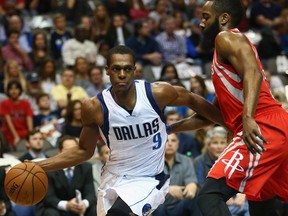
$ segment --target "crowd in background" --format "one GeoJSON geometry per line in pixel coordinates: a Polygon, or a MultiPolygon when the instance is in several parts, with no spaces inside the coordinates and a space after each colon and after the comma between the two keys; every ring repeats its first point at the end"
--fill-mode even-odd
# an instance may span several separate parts
{"type": "MultiPolygon", "coordinates": [[[[200,24],[202,14],[201,10],[204,0],[39,0],[0,0],[0,99],[1,131],[0,135],[1,147],[1,157],[14,157],[21,160],[47,157],[57,154],[63,147],[59,146],[59,140],[64,137],[71,139],[79,137],[82,128],[81,115],[81,100],[95,96],[109,85],[109,78],[105,75],[106,54],[109,49],[117,45],[126,45],[135,52],[136,61],[135,79],[144,79],[150,81],[165,81],[175,85],[182,86],[212,102],[214,95],[214,90],[210,80],[212,53],[203,52],[200,47],[202,34],[200,24]],[[44,141],[34,147],[29,138],[40,132],[44,141]],[[31,158],[23,158],[26,152],[31,153],[31,158]]],[[[286,57],[288,53],[288,0],[242,0],[246,13],[245,18],[238,27],[257,48],[265,70],[267,80],[274,96],[287,110],[288,86],[288,61],[286,57]]],[[[189,158],[191,163],[208,151],[207,131],[214,128],[206,128],[190,133],[180,133],[175,137],[168,138],[168,142],[180,142],[174,147],[179,154],[189,158]]],[[[93,165],[93,180],[91,170],[91,178],[94,183],[96,196],[99,183],[99,174],[109,149],[104,149],[101,139],[98,139],[98,151],[90,161],[93,165]]],[[[168,123],[193,114],[193,110],[186,107],[167,107],[165,111],[168,123]]],[[[203,175],[198,162],[191,172],[190,180],[199,186],[203,175]]],[[[173,212],[169,206],[168,210],[158,210],[157,215],[166,215],[165,211],[173,212]]],[[[24,210],[12,204],[16,213],[20,211],[22,216],[24,210]]],[[[178,189],[174,189],[171,196],[179,198],[178,189]]],[[[36,214],[34,209],[29,209],[27,216],[36,214]]],[[[59,208],[63,212],[67,211],[62,202],[59,208]]],[[[247,215],[246,213],[234,211],[234,215],[247,215]]],[[[230,201],[231,206],[238,205],[236,201],[230,201]]],[[[85,211],[92,204],[86,203],[85,211]]],[[[184,182],[181,188],[192,182],[184,182]]],[[[170,198],[169,205],[175,203],[170,198]]],[[[280,208],[284,215],[284,208],[280,208]]]]}

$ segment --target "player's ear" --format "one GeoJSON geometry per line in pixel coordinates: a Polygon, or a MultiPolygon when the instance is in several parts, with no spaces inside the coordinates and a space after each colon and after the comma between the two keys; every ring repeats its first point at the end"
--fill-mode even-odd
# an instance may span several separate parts
{"type": "Polygon", "coordinates": [[[224,14],[221,14],[219,18],[219,22],[221,25],[225,25],[231,20],[231,16],[227,13],[222,13],[224,14]]]}

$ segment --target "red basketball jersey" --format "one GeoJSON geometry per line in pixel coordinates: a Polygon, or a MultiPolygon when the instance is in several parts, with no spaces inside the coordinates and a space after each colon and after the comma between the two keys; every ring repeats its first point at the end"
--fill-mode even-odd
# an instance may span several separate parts
{"type": "MultiPolygon", "coordinates": [[[[215,47],[212,68],[212,80],[215,88],[215,92],[217,96],[222,114],[226,124],[236,133],[242,130],[242,118],[244,98],[243,89],[243,83],[241,78],[239,75],[231,65],[224,64],[219,61],[217,57],[217,51],[215,47]]],[[[274,99],[270,91],[269,85],[266,80],[263,68],[257,53],[256,49],[252,43],[247,39],[254,52],[260,72],[263,74],[263,78],[257,107],[256,106],[255,118],[259,115],[265,110],[266,113],[269,109],[274,110],[275,106],[279,107],[281,104],[274,99]]],[[[241,32],[237,29],[231,29],[232,32],[241,32]]]]}

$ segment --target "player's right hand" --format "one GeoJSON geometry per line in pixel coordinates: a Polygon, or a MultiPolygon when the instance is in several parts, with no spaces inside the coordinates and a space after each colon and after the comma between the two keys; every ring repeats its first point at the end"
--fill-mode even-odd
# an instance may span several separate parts
{"type": "Polygon", "coordinates": [[[252,154],[257,154],[255,153],[263,154],[261,153],[267,149],[264,146],[264,144],[268,144],[267,140],[263,137],[259,130],[259,127],[254,119],[255,118],[247,118],[243,119],[243,139],[248,149],[252,154]]]}

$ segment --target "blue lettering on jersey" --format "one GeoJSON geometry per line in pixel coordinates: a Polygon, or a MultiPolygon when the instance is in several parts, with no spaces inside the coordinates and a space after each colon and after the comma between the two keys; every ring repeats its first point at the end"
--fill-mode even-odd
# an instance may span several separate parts
{"type": "Polygon", "coordinates": [[[158,118],[156,118],[151,122],[146,122],[142,124],[131,125],[125,126],[113,127],[113,130],[115,134],[117,140],[131,140],[140,138],[147,137],[154,134],[158,132],[159,128],[159,122],[158,118]]]}

